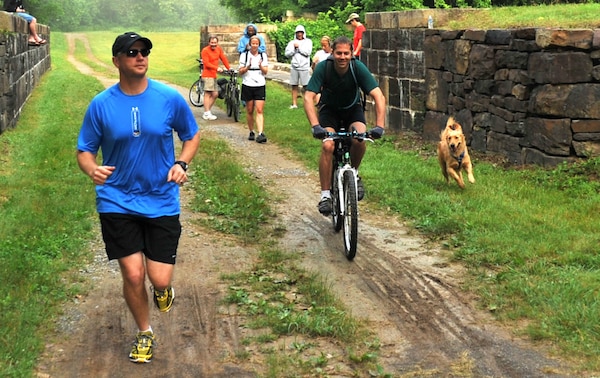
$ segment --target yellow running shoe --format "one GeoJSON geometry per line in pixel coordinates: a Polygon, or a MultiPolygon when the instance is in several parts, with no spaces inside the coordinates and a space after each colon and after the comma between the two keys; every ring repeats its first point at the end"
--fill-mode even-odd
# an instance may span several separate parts
{"type": "Polygon", "coordinates": [[[147,331],[143,332],[138,332],[131,351],[129,355],[130,362],[138,363],[150,363],[153,357],[153,345],[155,341],[154,335],[152,331],[147,331]]]}
{"type": "Polygon", "coordinates": [[[173,304],[174,298],[174,289],[170,286],[163,291],[154,289],[154,302],[158,308],[162,312],[167,312],[171,310],[173,304]]]}

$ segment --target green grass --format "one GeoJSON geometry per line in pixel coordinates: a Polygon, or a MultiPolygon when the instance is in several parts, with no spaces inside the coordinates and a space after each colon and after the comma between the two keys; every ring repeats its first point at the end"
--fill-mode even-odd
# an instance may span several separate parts
{"type": "MultiPolygon", "coordinates": [[[[64,56],[52,54],[53,69],[47,73],[25,107],[16,130],[3,133],[0,140],[3,161],[0,170],[0,277],[3,289],[0,295],[0,376],[29,376],[43,345],[44,332],[52,327],[47,321],[56,315],[57,305],[73,297],[73,293],[80,289],[78,279],[72,272],[90,260],[89,251],[85,246],[91,234],[94,196],[89,180],[80,173],[75,158],[75,141],[85,108],[91,97],[102,88],[95,79],[79,75],[69,68],[64,56]],[[65,93],[69,93],[69,102],[59,101],[65,93]]],[[[65,50],[64,38],[53,38],[53,51],[65,50]]]]}
{"type": "Polygon", "coordinates": [[[257,344],[267,348],[269,357],[265,359],[267,373],[263,376],[272,377],[297,376],[320,376],[325,366],[333,364],[325,355],[334,351],[332,349],[324,350],[319,347],[319,340],[335,340],[335,344],[344,346],[345,363],[352,362],[355,376],[368,376],[369,371],[380,371],[380,376],[385,376],[382,368],[377,365],[377,354],[379,350],[379,343],[363,324],[358,323],[349,313],[340,301],[331,294],[328,283],[318,276],[299,269],[295,263],[296,255],[284,253],[279,250],[265,248],[260,254],[258,261],[250,271],[234,274],[224,277],[232,282],[224,302],[237,305],[240,314],[250,319],[244,326],[259,332],[255,337],[244,339],[244,345],[257,344]],[[310,341],[292,342],[289,347],[281,350],[273,350],[275,344],[289,339],[310,341]],[[294,292],[293,296],[285,295],[294,292]]]}
{"type": "MultiPolygon", "coordinates": [[[[167,80],[171,83],[187,88],[198,78],[198,64],[196,60],[199,56],[199,33],[193,32],[153,32],[137,31],[142,35],[152,40],[153,46],[149,59],[149,65],[148,76],[155,79],[167,80]]],[[[94,56],[112,67],[112,45],[116,37],[122,31],[104,31],[100,32],[90,32],[86,33],[94,56]]],[[[84,57],[83,61],[87,64],[89,60],[84,57]]],[[[116,70],[111,70],[113,75],[117,74],[116,70]]],[[[89,66],[95,67],[93,63],[89,66]]]]}
{"type": "Polygon", "coordinates": [[[465,14],[457,19],[451,20],[445,25],[437,25],[435,27],[455,29],[491,29],[514,28],[540,27],[563,28],[599,28],[600,22],[597,15],[600,10],[600,3],[573,4],[540,5],[528,7],[519,7],[515,6],[507,7],[496,7],[485,10],[473,12],[465,12],[465,14]]]}
{"type": "Polygon", "coordinates": [[[194,160],[194,173],[191,183],[196,192],[192,205],[194,211],[205,213],[206,217],[200,219],[200,223],[205,226],[221,232],[238,236],[240,240],[246,243],[252,243],[256,240],[267,240],[274,230],[267,226],[273,214],[268,201],[271,196],[260,186],[256,182],[252,175],[245,172],[240,163],[232,159],[235,155],[225,141],[203,139],[202,146],[194,160]],[[225,160],[224,156],[231,157],[225,160]]]}

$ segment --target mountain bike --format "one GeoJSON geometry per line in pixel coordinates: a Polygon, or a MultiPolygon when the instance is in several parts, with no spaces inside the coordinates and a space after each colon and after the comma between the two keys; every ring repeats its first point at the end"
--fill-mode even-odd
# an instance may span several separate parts
{"type": "Polygon", "coordinates": [[[359,133],[355,131],[348,131],[343,126],[338,132],[328,132],[326,138],[332,139],[335,144],[333,159],[332,182],[331,193],[333,208],[331,215],[333,227],[336,233],[343,229],[344,252],[348,260],[353,260],[356,254],[358,237],[358,190],[357,186],[358,178],[357,170],[351,166],[350,153],[350,149],[353,139],[365,140],[373,142],[368,132],[363,133],[359,133]]]}
{"type": "Polygon", "coordinates": [[[226,88],[224,99],[226,106],[228,116],[233,116],[235,122],[238,122],[240,118],[241,90],[240,84],[238,82],[238,71],[232,69],[223,71],[222,74],[229,76],[228,82],[226,88]]]}
{"type": "Polygon", "coordinates": [[[203,63],[202,59],[196,59],[199,63],[199,78],[194,82],[190,88],[189,93],[189,99],[192,105],[198,107],[202,107],[204,104],[204,82],[201,76],[203,71],[203,63]]]}

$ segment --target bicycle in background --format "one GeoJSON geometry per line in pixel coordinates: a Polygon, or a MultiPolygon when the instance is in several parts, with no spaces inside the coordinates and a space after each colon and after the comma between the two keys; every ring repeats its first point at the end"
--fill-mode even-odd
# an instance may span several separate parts
{"type": "Polygon", "coordinates": [[[241,92],[241,87],[238,81],[238,71],[232,69],[230,70],[226,70],[221,73],[224,75],[228,75],[229,77],[226,88],[224,96],[224,100],[226,105],[227,115],[234,118],[235,122],[238,122],[240,118],[241,92]]]}
{"type": "Polygon", "coordinates": [[[331,194],[333,207],[332,216],[332,221],[335,232],[339,232],[342,228],[345,255],[349,261],[354,259],[357,250],[358,232],[358,187],[357,189],[358,175],[357,170],[351,166],[350,153],[350,148],[352,144],[352,139],[364,140],[373,142],[368,132],[363,133],[359,133],[355,131],[348,131],[343,126],[338,132],[328,132],[326,138],[332,139],[335,143],[333,158],[332,183],[331,194]]]}
{"type": "Polygon", "coordinates": [[[198,107],[202,107],[204,104],[204,82],[201,76],[203,71],[203,63],[202,59],[196,59],[199,64],[199,78],[194,82],[190,88],[189,93],[189,99],[192,105],[198,107]]]}

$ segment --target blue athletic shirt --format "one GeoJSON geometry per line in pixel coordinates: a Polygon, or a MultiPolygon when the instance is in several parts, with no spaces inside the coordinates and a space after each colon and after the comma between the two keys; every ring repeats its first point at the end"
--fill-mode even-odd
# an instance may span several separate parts
{"type": "Polygon", "coordinates": [[[167,182],[168,172],[174,164],[175,159],[174,130],[181,141],[191,140],[198,131],[198,126],[190,109],[183,97],[174,89],[162,83],[149,79],[147,89],[141,94],[132,96],[124,94],[117,84],[100,93],[91,101],[84,118],[77,145],[78,150],[95,154],[102,150],[103,165],[116,167],[105,183],[96,187],[98,213],[119,213],[137,215],[153,218],[180,214],[179,186],[173,182],[167,182]]]}

